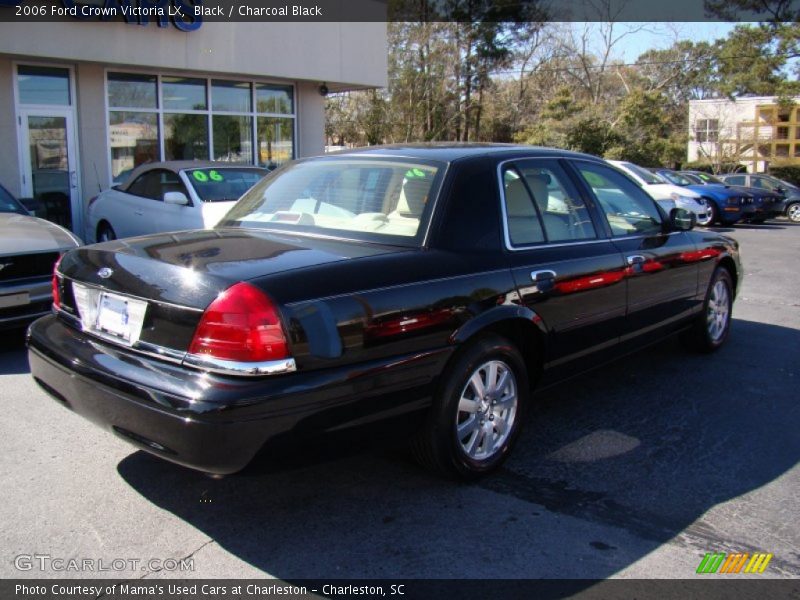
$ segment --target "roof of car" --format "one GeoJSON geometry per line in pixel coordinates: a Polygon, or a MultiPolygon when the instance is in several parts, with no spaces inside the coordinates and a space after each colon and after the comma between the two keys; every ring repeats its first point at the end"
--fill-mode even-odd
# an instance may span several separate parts
{"type": "Polygon", "coordinates": [[[530,156],[553,156],[579,158],[589,158],[595,160],[601,160],[594,156],[565,150],[543,147],[523,145],[492,143],[466,143],[441,142],[437,143],[413,143],[384,145],[342,150],[324,156],[330,156],[363,155],[403,157],[443,161],[448,162],[474,156],[506,154],[519,154],[523,153],[530,156]]]}
{"type": "Polygon", "coordinates": [[[258,169],[266,171],[265,167],[260,167],[252,164],[217,161],[201,160],[173,160],[171,161],[162,161],[150,162],[142,164],[133,169],[121,185],[122,189],[126,189],[133,181],[136,178],[144,172],[154,169],[165,169],[176,173],[183,170],[192,169],[215,168],[215,169],[236,168],[245,168],[258,169]]]}

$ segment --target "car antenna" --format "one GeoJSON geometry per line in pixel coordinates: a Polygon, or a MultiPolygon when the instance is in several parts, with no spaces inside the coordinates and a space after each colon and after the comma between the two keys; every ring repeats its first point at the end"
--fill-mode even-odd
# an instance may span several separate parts
{"type": "Polygon", "coordinates": [[[95,161],[93,161],[93,166],[95,173],[99,191],[100,192],[102,193],[102,187],[100,182],[99,173],[95,161]]]}

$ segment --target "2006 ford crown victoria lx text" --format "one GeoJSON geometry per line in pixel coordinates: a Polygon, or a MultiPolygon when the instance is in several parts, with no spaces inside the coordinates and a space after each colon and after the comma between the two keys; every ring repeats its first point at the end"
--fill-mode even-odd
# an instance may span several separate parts
{"type": "Polygon", "coordinates": [[[710,231],[693,231],[694,215],[675,208],[669,216],[629,177],[596,157],[542,148],[488,145],[379,147],[293,162],[254,185],[214,229],[152,235],[83,247],[65,254],[54,274],[54,314],[38,320],[28,331],[31,373],[42,388],[69,408],[153,454],[208,473],[227,474],[243,469],[258,451],[287,440],[297,443],[328,433],[385,427],[408,434],[420,462],[443,473],[469,478],[492,470],[507,456],[530,404],[532,385],[550,383],[680,330],[695,348],[711,352],[728,336],[732,305],[742,275],[736,241],[710,231]]]}

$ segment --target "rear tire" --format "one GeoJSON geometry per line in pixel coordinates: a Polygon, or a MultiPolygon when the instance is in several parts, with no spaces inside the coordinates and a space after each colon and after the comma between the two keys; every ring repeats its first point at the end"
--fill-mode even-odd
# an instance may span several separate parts
{"type": "Polygon", "coordinates": [[[482,337],[464,348],[445,371],[426,422],[411,441],[411,451],[417,461],[425,467],[440,474],[465,480],[473,480],[496,469],[507,457],[519,432],[526,407],[529,403],[529,381],[524,361],[516,347],[505,338],[493,334],[482,337]]]}
{"type": "Polygon", "coordinates": [[[109,223],[103,222],[98,227],[96,238],[98,242],[102,242],[111,241],[117,239],[116,233],[109,223]]]}
{"type": "Polygon", "coordinates": [[[723,345],[729,334],[730,330],[733,300],[733,287],[731,275],[725,267],[717,267],[710,281],[704,302],[702,311],[698,314],[692,327],[682,335],[683,342],[691,349],[704,353],[711,353],[723,345]]]}
{"type": "Polygon", "coordinates": [[[710,215],[707,221],[703,226],[707,226],[708,227],[712,226],[720,219],[719,212],[714,202],[710,200],[707,200],[707,206],[709,215],[710,215]]]}
{"type": "Polygon", "coordinates": [[[789,205],[786,210],[786,214],[789,220],[796,223],[800,223],[800,202],[796,202],[789,205]]]}

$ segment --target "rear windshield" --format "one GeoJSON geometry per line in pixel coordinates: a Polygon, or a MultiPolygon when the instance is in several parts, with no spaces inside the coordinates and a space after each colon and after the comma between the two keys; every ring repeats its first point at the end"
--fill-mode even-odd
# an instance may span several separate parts
{"type": "Polygon", "coordinates": [[[706,183],[722,184],[724,185],[723,181],[712,175],[706,173],[702,173],[698,172],[692,174],[706,183]]]}
{"type": "Polygon", "coordinates": [[[187,170],[186,174],[200,199],[205,202],[237,201],[242,195],[268,173],[267,169],[251,168],[241,168],[219,167],[213,168],[195,169],[187,170]]]}
{"type": "Polygon", "coordinates": [[[693,181],[687,177],[683,175],[673,171],[660,171],[658,174],[663,177],[671,183],[677,185],[682,186],[686,186],[691,185],[698,182],[693,181]]]}
{"type": "Polygon", "coordinates": [[[221,222],[219,226],[260,227],[409,245],[421,243],[431,211],[431,200],[435,195],[443,169],[440,163],[410,161],[406,159],[342,158],[326,158],[293,163],[281,168],[252,188],[221,222]]]}

